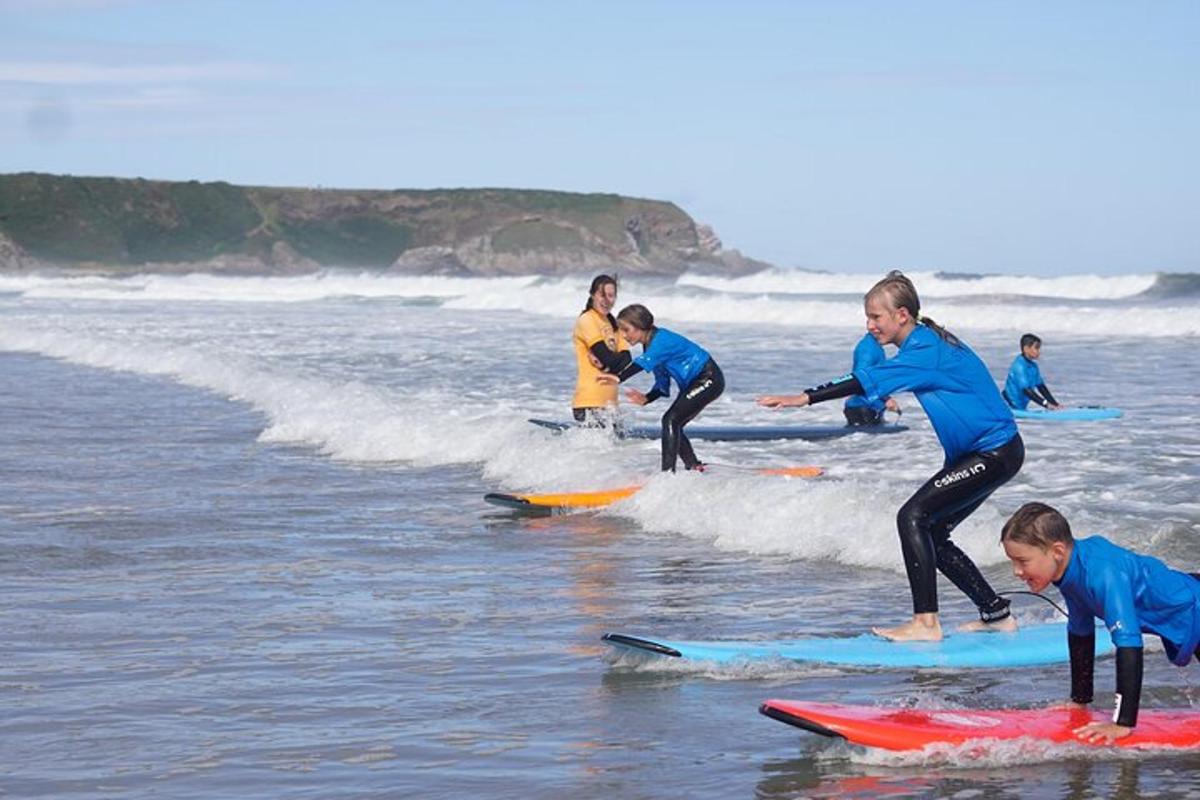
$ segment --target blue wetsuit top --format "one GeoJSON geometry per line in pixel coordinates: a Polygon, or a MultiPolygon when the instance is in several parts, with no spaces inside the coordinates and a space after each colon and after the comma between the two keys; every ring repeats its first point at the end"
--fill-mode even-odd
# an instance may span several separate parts
{"type": "MultiPolygon", "coordinates": [[[[882,347],[871,334],[867,333],[858,342],[853,352],[853,370],[878,364],[886,361],[886,356],[882,347]]],[[[885,406],[885,399],[870,400],[865,395],[853,395],[846,400],[844,406],[848,408],[869,407],[876,412],[882,411],[885,406]]]]}
{"type": "Polygon", "coordinates": [[[1093,536],[1075,541],[1068,565],[1061,579],[1055,583],[1066,600],[1069,614],[1068,631],[1078,636],[1094,635],[1094,617],[1103,619],[1117,647],[1142,648],[1142,632],[1153,633],[1178,647],[1172,662],[1186,667],[1200,643],[1200,581],[1188,574],[1171,569],[1157,558],[1138,554],[1113,544],[1101,536],[1093,536]]]}
{"type": "Polygon", "coordinates": [[[690,340],[665,328],[657,327],[645,351],[631,362],[646,371],[654,373],[655,381],[653,388],[661,396],[670,396],[670,378],[674,378],[681,391],[685,391],[700,373],[711,357],[708,352],[690,340]]]}
{"type": "Polygon", "coordinates": [[[1020,354],[1014,360],[1010,368],[1005,385],[1004,394],[1005,398],[1012,407],[1023,410],[1028,407],[1030,400],[1026,390],[1035,390],[1044,383],[1038,365],[1033,361],[1020,354]]]}
{"type": "Polygon", "coordinates": [[[862,386],[869,400],[881,399],[903,391],[912,391],[925,411],[944,450],[947,465],[970,453],[994,450],[1008,443],[1018,432],[1011,410],[1002,398],[985,364],[965,343],[952,345],[927,326],[920,323],[908,336],[894,357],[876,365],[854,369],[853,375],[862,386]]]}

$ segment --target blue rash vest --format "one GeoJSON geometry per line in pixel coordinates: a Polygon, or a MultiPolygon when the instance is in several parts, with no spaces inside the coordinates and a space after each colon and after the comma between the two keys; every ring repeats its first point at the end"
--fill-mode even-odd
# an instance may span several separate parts
{"type": "MultiPolygon", "coordinates": [[[[869,367],[883,362],[887,359],[884,350],[871,334],[867,333],[858,342],[853,352],[853,364],[852,369],[856,370],[862,367],[869,367]]],[[[882,411],[885,406],[885,399],[870,400],[865,395],[854,395],[846,399],[844,406],[848,408],[869,407],[876,412],[882,411]]]]}
{"type": "Polygon", "coordinates": [[[1026,409],[1030,401],[1024,390],[1029,389],[1035,389],[1044,383],[1038,365],[1033,361],[1020,354],[1014,359],[1008,374],[1004,390],[1004,397],[1012,407],[1019,409],[1026,409]]]}
{"type": "Polygon", "coordinates": [[[665,328],[657,327],[649,344],[641,355],[632,361],[647,372],[653,372],[655,379],[654,388],[663,396],[670,396],[670,378],[674,378],[681,391],[685,391],[711,358],[708,352],[690,340],[665,328]]]}
{"type": "Polygon", "coordinates": [[[853,374],[863,387],[869,400],[879,400],[903,391],[912,391],[928,416],[945,453],[945,464],[949,465],[968,453],[994,450],[1008,443],[1018,432],[1011,410],[1002,398],[985,364],[965,343],[952,346],[926,325],[918,324],[905,340],[896,355],[880,364],[854,369],[853,374]]]}
{"type": "Polygon", "coordinates": [[[1178,647],[1172,663],[1186,667],[1200,643],[1200,581],[1192,576],[1169,568],[1157,558],[1138,554],[1113,544],[1101,536],[1093,536],[1075,541],[1067,567],[1061,579],[1055,583],[1066,600],[1069,614],[1068,631],[1083,636],[1094,634],[1094,617],[1103,619],[1117,647],[1142,647],[1142,632],[1155,634],[1178,647]]]}

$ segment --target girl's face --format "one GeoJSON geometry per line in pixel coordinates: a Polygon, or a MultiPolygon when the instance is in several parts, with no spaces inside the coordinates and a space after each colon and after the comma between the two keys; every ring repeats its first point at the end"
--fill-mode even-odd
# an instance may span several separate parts
{"type": "Polygon", "coordinates": [[[647,332],[630,324],[624,320],[618,320],[618,327],[625,340],[631,344],[639,344],[644,345],[647,337],[647,332]]]}
{"type": "Polygon", "coordinates": [[[1011,541],[1003,541],[1003,547],[1012,564],[1013,575],[1024,582],[1033,592],[1041,592],[1053,581],[1061,578],[1066,569],[1068,552],[1065,544],[1056,541],[1048,548],[1044,549],[1038,546],[1011,541]]]}
{"type": "Polygon", "coordinates": [[[900,344],[911,329],[912,318],[907,308],[893,309],[884,294],[870,296],[864,303],[867,331],[881,344],[900,344]]]}
{"type": "Polygon", "coordinates": [[[617,287],[613,284],[603,284],[596,289],[591,295],[593,308],[603,315],[610,314],[616,302],[617,292],[617,287]]]}

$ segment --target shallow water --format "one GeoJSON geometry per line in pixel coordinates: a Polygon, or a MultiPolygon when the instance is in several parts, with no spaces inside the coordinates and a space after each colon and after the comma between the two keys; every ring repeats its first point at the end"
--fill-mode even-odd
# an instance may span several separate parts
{"type": "MultiPolygon", "coordinates": [[[[1066,665],[1015,672],[850,670],[783,664],[715,668],[611,661],[598,638],[608,629],[698,638],[766,638],[857,631],[908,613],[892,515],[903,500],[941,461],[933,435],[912,398],[905,401],[906,434],[822,443],[696,444],[702,458],[747,465],[822,464],[830,474],[819,482],[711,474],[656,477],[657,443],[615,442],[592,431],[555,436],[525,424],[525,416],[563,417],[572,379],[565,332],[583,288],[564,282],[359,281],[357,294],[310,283],[191,278],[150,280],[159,295],[116,281],[29,280],[0,296],[0,586],[2,793],[15,797],[551,797],[1197,797],[1198,754],[1136,754],[1024,745],[897,756],[841,745],[760,717],[756,705],[768,697],[952,708],[1031,706],[1061,700],[1069,685],[1066,665]],[[510,517],[480,502],[484,491],[610,487],[646,477],[647,489],[609,512],[531,520],[510,517]],[[534,314],[515,306],[527,290],[550,297],[534,314]]],[[[1064,508],[1081,536],[1096,532],[1186,567],[1200,565],[1194,337],[1081,337],[1045,336],[1043,373],[1064,402],[1119,404],[1127,415],[1116,422],[1022,428],[1031,455],[1023,471],[955,534],[999,588],[1016,589],[995,542],[1005,513],[1035,496],[1064,508]]],[[[844,371],[858,331],[853,300],[833,294],[845,325],[660,319],[709,345],[730,378],[728,394],[703,416],[705,423],[837,422],[836,407],[772,414],[752,407],[755,393],[799,389],[844,371]]],[[[1200,706],[1200,674],[1148,653],[1144,707],[1200,706]]],[[[1001,375],[1013,355],[1013,335],[984,326],[954,326],[1001,375]]],[[[683,308],[696,287],[648,285],[643,293],[683,308]]],[[[941,597],[948,622],[970,618],[967,602],[946,584],[941,597]]],[[[1163,303],[1106,298],[1113,322],[1163,303]]],[[[1110,702],[1111,661],[1097,665],[1098,703],[1110,702]]],[[[1020,599],[1022,620],[1051,619],[1048,605],[1020,599]]],[[[622,301],[639,299],[638,285],[624,285],[622,301]]],[[[926,300],[930,312],[962,299],[926,300]]]]}

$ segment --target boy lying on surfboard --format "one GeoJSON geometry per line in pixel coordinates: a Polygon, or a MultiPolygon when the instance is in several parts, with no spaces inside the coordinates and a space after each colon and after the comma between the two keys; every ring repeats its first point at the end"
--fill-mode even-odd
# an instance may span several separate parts
{"type": "Polygon", "coordinates": [[[1118,547],[1099,535],[1075,540],[1065,517],[1047,504],[1032,502],[1021,507],[1002,528],[1001,543],[1013,566],[1013,574],[1035,592],[1042,592],[1052,581],[1066,599],[1069,617],[1067,629],[1071,668],[1071,703],[1084,707],[1093,700],[1095,617],[1104,620],[1116,647],[1116,706],[1112,723],[1088,723],[1075,731],[1085,741],[1107,743],[1129,736],[1136,725],[1143,674],[1142,632],[1160,636],[1169,659],[1178,666],[1187,666],[1194,655],[1200,661],[1200,576],[1172,570],[1159,560],[1118,547]]]}

